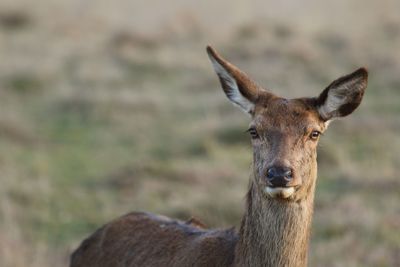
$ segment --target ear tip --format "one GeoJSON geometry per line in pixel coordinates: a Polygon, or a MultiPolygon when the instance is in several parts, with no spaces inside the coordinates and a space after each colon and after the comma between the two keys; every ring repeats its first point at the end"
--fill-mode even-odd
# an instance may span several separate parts
{"type": "Polygon", "coordinates": [[[215,57],[213,58],[217,57],[217,53],[214,48],[210,45],[208,45],[207,44],[206,49],[207,52],[210,57],[215,57]]]}
{"type": "Polygon", "coordinates": [[[218,64],[226,66],[228,64],[217,52],[212,46],[208,45],[207,44],[206,49],[208,56],[213,63],[218,63],[218,64]]]}
{"type": "Polygon", "coordinates": [[[366,78],[368,78],[368,69],[366,67],[362,67],[358,69],[358,71],[357,69],[355,73],[366,78]]]}

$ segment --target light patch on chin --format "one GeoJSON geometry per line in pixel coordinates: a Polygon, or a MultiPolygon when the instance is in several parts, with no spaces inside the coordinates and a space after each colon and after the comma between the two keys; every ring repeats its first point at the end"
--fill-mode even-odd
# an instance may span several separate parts
{"type": "Polygon", "coordinates": [[[269,196],[273,198],[278,198],[276,197],[284,198],[284,199],[288,198],[293,194],[295,190],[294,187],[284,187],[286,188],[280,187],[274,187],[276,188],[268,187],[269,186],[265,187],[264,192],[269,196]]]}

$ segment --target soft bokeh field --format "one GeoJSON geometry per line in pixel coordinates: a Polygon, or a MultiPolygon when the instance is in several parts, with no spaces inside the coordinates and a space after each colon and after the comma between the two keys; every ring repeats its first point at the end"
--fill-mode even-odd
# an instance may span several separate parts
{"type": "Polygon", "coordinates": [[[242,68],[261,84],[286,97],[315,96],[334,79],[364,65],[370,70],[370,82],[362,105],[351,117],[332,123],[319,148],[319,176],[310,254],[310,266],[400,266],[400,135],[400,1],[343,1],[270,1],[153,1],[2,0],[0,8],[0,267],[50,267],[67,266],[69,254],[83,238],[107,221],[133,210],[145,210],[185,219],[194,215],[213,227],[239,225],[250,168],[251,152],[247,129],[247,117],[229,103],[223,94],[205,52],[205,45],[211,43],[228,59],[242,68]]]}

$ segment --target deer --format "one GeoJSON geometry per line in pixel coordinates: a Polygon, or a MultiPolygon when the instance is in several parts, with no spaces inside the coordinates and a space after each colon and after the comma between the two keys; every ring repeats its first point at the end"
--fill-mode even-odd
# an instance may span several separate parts
{"type": "Polygon", "coordinates": [[[89,267],[184,266],[237,266],[260,267],[269,266],[302,267],[307,265],[317,174],[317,146],[320,138],[332,120],[349,115],[360,105],[367,85],[368,71],[364,68],[360,68],[349,74],[336,79],[316,97],[309,97],[289,99],[280,97],[258,85],[246,74],[237,67],[220,56],[211,46],[207,46],[207,53],[224,92],[228,99],[250,116],[250,122],[248,130],[253,150],[253,163],[246,196],[244,213],[238,230],[234,228],[220,229],[208,229],[197,220],[184,221],[144,212],[132,212],[106,224],[81,243],[71,256],[70,267],[89,267]]]}

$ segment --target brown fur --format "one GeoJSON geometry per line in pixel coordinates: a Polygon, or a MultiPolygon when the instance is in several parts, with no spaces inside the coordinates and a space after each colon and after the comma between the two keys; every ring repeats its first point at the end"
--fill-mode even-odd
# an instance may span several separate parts
{"type": "Polygon", "coordinates": [[[158,267],[163,266],[230,266],[234,258],[234,248],[237,238],[233,229],[219,230],[205,230],[184,222],[153,214],[136,212],[121,217],[97,230],[92,236],[82,242],[81,247],[71,256],[71,266],[89,267],[148,266],[158,267]]]}
{"type": "Polygon", "coordinates": [[[253,116],[250,126],[257,131],[257,137],[252,139],[253,153],[253,172],[250,179],[245,211],[238,233],[233,229],[205,229],[205,225],[195,218],[185,222],[147,213],[131,213],[105,225],[84,241],[71,257],[71,267],[90,267],[181,266],[246,266],[251,267],[274,266],[301,267],[307,265],[307,253],[313,209],[313,204],[317,173],[316,149],[318,139],[312,138],[311,132],[325,132],[327,119],[320,114],[321,105],[329,105],[323,112],[331,117],[348,115],[359,105],[366,86],[367,72],[363,69],[334,81],[318,98],[285,99],[278,97],[256,85],[249,77],[217,54],[210,46],[207,50],[212,61],[222,66],[226,71],[219,76],[224,91],[231,100],[240,101],[240,97],[245,98],[243,108],[253,116]],[[287,198],[273,197],[264,192],[267,186],[266,172],[269,167],[278,164],[289,166],[293,169],[293,178],[288,185],[295,188],[294,193],[287,198]],[[332,99],[332,95],[337,96],[338,92],[344,97],[332,99]],[[247,103],[254,104],[251,109],[246,109],[247,103]],[[329,90],[337,90],[333,93],[329,95],[329,90]]]}

